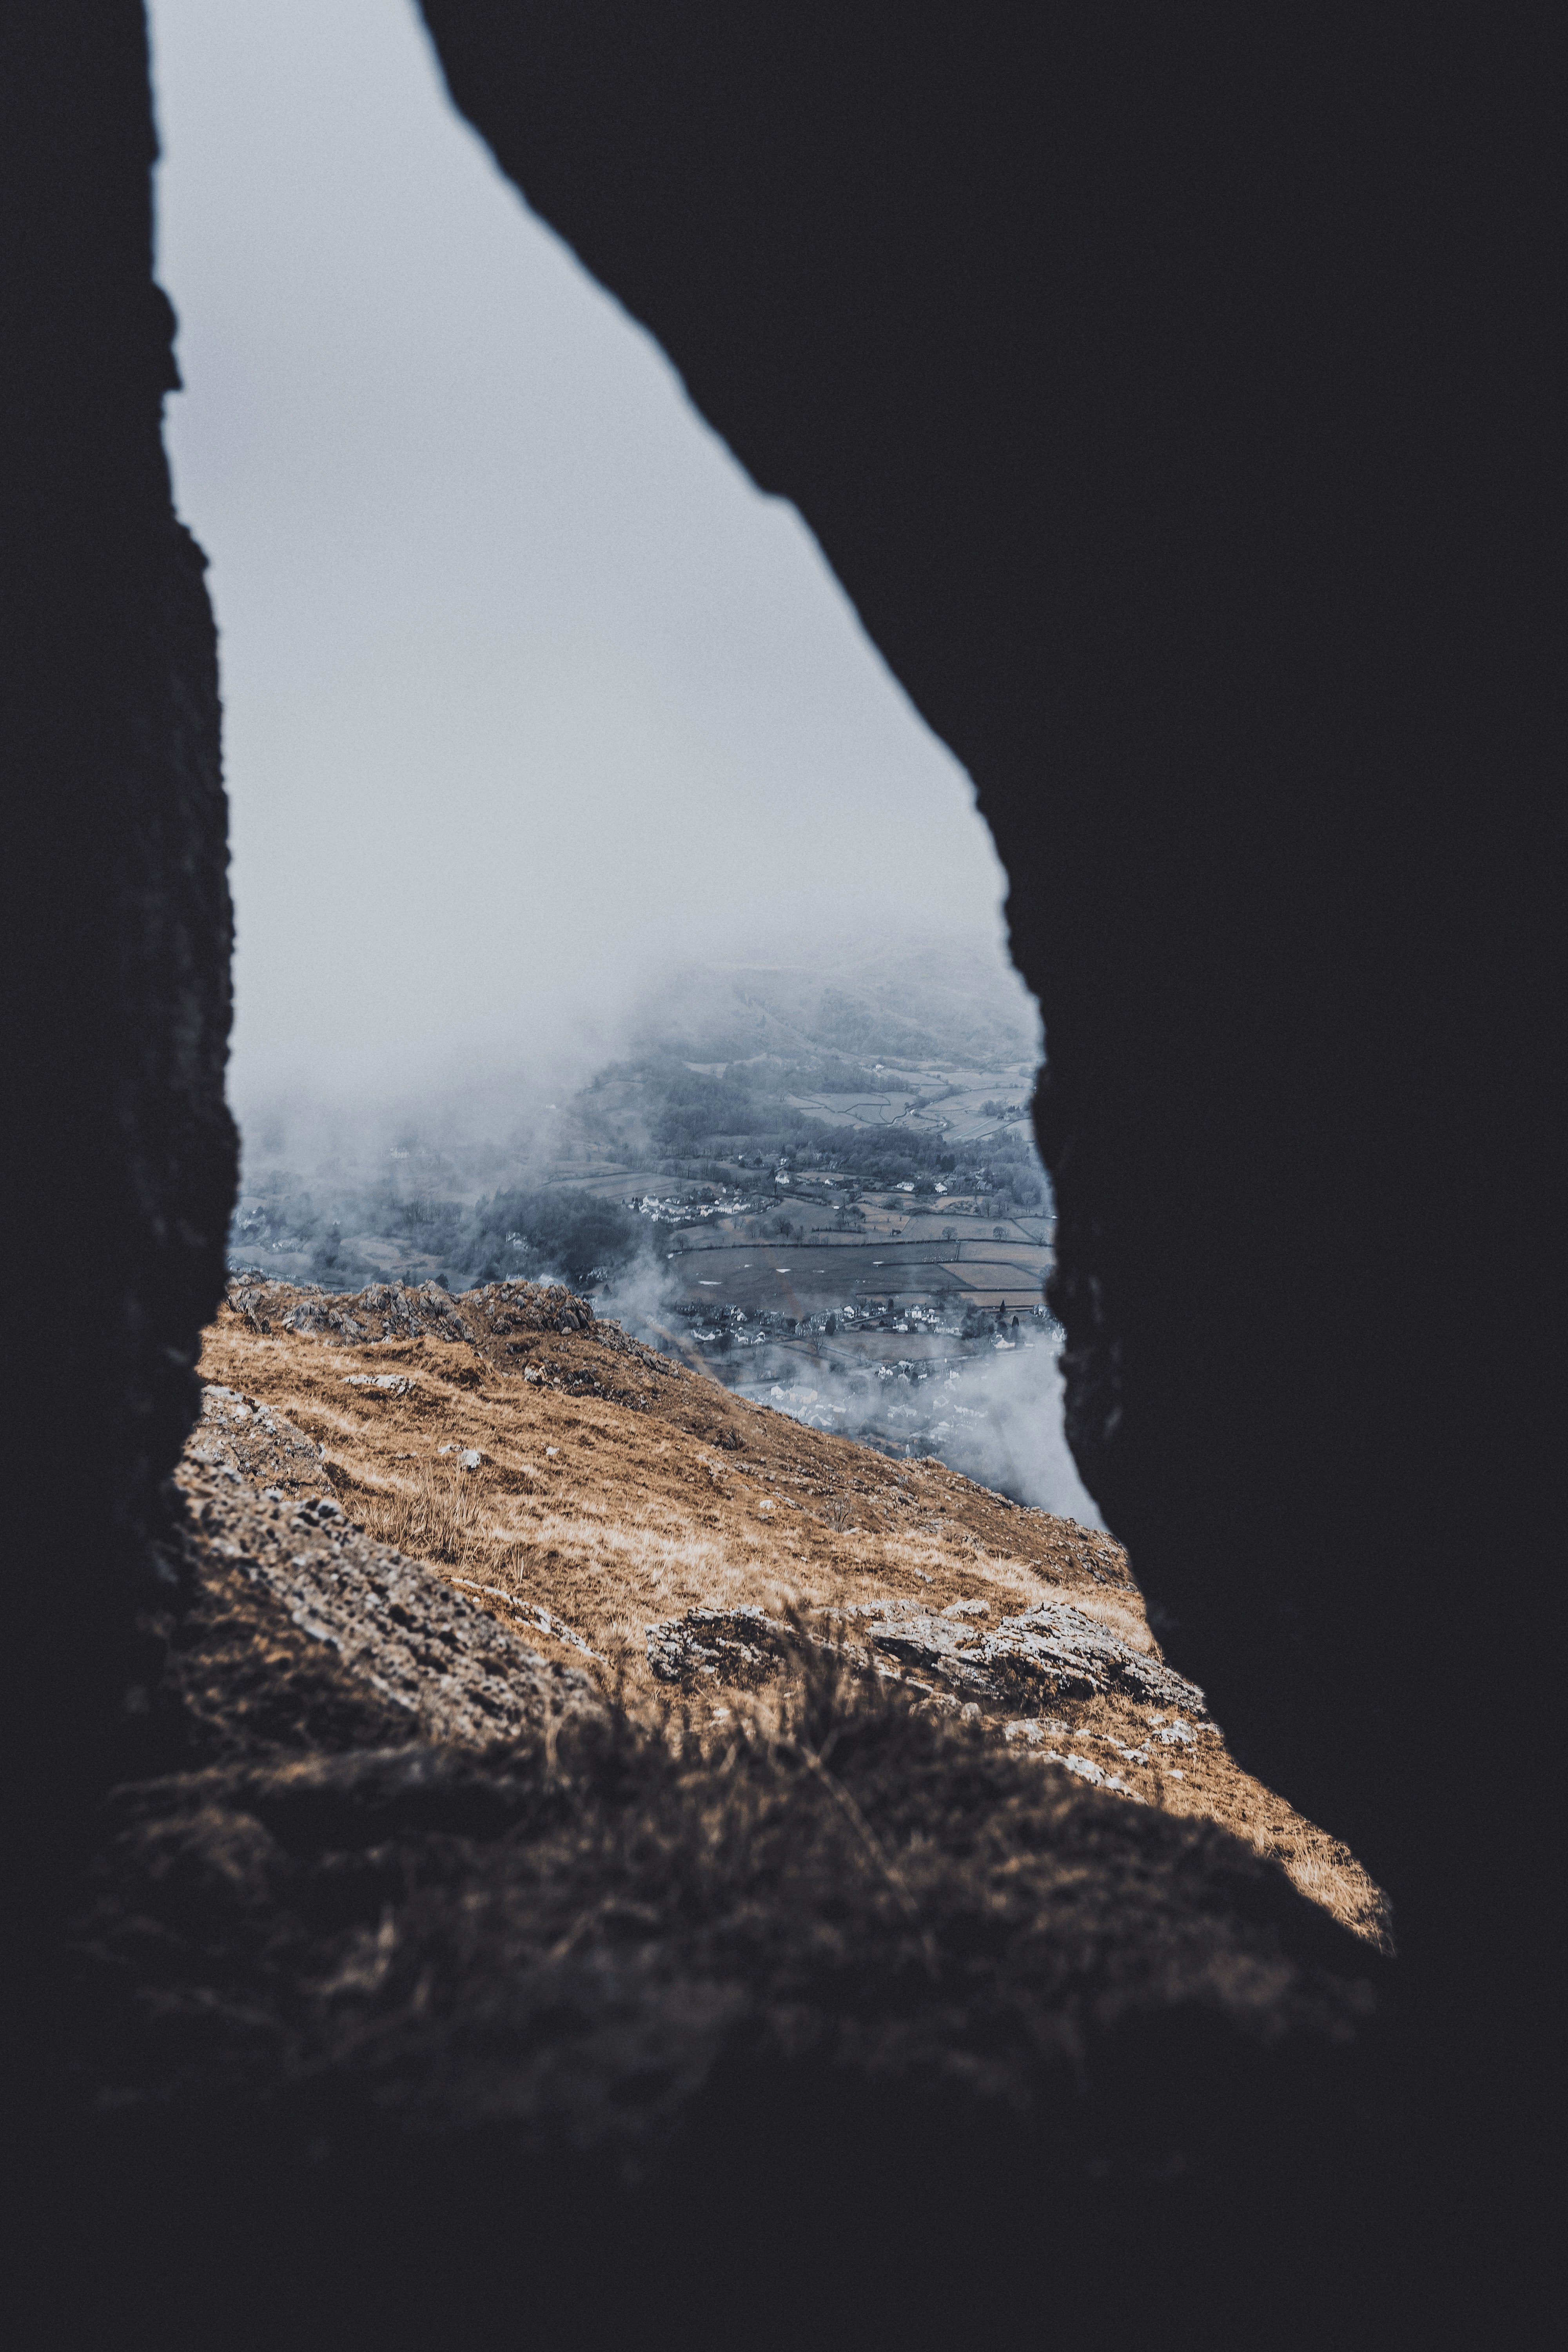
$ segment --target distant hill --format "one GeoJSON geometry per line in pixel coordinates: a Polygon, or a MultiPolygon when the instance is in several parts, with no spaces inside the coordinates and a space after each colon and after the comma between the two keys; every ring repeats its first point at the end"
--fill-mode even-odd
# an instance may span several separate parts
{"type": "Polygon", "coordinates": [[[743,1060],[763,1053],[786,1058],[816,1050],[849,1056],[936,1062],[979,1070],[1006,1068],[1037,1052],[1038,1019],[1021,982],[991,942],[937,939],[924,943],[883,943],[839,957],[804,956],[800,962],[683,966],[643,999],[633,1022],[633,1052],[662,1047],[696,1062],[743,1060]]]}
{"type": "Polygon", "coordinates": [[[285,1276],[349,1283],[392,1272],[468,1280],[521,1270],[559,1272],[577,1284],[626,1265],[647,1241],[610,1203],[623,1171],[628,1192],[655,1174],[700,1185],[825,1150],[857,1183],[936,1182],[1029,1209],[1044,1205],[1047,1192],[1025,1113],[1038,1045],[1034,1006],[994,941],[937,939],[756,965],[692,963],[673,971],[634,1008],[622,1053],[580,1086],[520,1117],[512,1087],[497,1080],[489,1129],[470,1102],[460,1120],[430,1105],[366,1116],[357,1139],[323,1160],[280,1120],[275,1148],[247,1139],[244,1186],[230,1237],[231,1260],[285,1276]],[[586,1186],[598,1197],[562,1200],[558,1189],[586,1186]]]}

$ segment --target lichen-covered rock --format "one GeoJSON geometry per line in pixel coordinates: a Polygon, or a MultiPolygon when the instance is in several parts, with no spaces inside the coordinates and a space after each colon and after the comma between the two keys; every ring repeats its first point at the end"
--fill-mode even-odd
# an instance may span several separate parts
{"type": "Polygon", "coordinates": [[[731,1609],[694,1608],[679,1618],[648,1624],[646,1630],[647,1655],[654,1676],[666,1683],[691,1686],[704,1679],[739,1686],[752,1686],[772,1676],[811,1637],[769,1615],[758,1605],[743,1604],[731,1609]]]}
{"type": "Polygon", "coordinates": [[[271,1491],[274,1499],[323,1498],[335,1503],[334,1492],[321,1462],[323,1448],[261,1400],[217,1383],[204,1383],[201,1392],[201,1418],[186,1444],[185,1464],[219,1475],[235,1486],[271,1491]]]}
{"type": "MultiPolygon", "coordinates": [[[[277,1612],[309,1643],[328,1654],[332,1667],[401,1718],[402,1736],[477,1747],[515,1738],[557,1715],[599,1706],[597,1688],[581,1671],[552,1663],[429,1570],[355,1528],[330,1491],[308,1491],[302,1479],[289,1496],[276,1483],[262,1492],[245,1483],[233,1462],[209,1458],[197,1433],[178,1479],[187,1501],[187,1567],[196,1579],[227,1570],[277,1612]]],[[[271,1430],[240,1442],[285,1449],[300,1434],[276,1416],[271,1430]]],[[[208,1717],[224,1711],[220,1686],[195,1705],[208,1717]]]]}
{"type": "Polygon", "coordinates": [[[226,1297],[230,1308],[260,1332],[268,1332],[274,1325],[310,1337],[336,1336],[351,1343],[427,1335],[454,1341],[471,1340],[474,1335],[450,1294],[432,1280],[414,1288],[398,1283],[373,1282],[357,1294],[331,1294],[319,1285],[287,1283],[251,1273],[232,1274],[226,1297]]]}
{"type": "Polygon", "coordinates": [[[487,1285],[472,1297],[483,1303],[492,1331],[584,1331],[596,1321],[590,1301],[558,1285],[540,1285],[520,1279],[487,1285]]]}
{"type": "Polygon", "coordinates": [[[895,1601],[852,1604],[844,1613],[860,1637],[908,1668],[928,1675],[974,1700],[1031,1712],[1061,1698],[1088,1699],[1113,1693],[1136,1700],[1180,1709],[1206,1720],[1206,1702],[1196,1686],[1132,1646],[1104,1625],[1066,1603],[1047,1601],[1002,1620],[993,1631],[965,1613],[927,1614],[914,1603],[895,1601]]]}
{"type": "Polygon", "coordinates": [[[823,1637],[770,1617],[758,1606],[696,1610],[646,1628],[650,1667],[659,1680],[690,1685],[701,1679],[746,1685],[767,1677],[801,1648],[837,1646],[847,1662],[882,1675],[889,1661],[919,1687],[990,1709],[1033,1715],[1049,1702],[1113,1696],[1181,1710],[1206,1723],[1206,1706],[1201,1690],[1066,1602],[1046,1601],[1002,1620],[993,1631],[978,1620],[987,1604],[970,1602],[937,1614],[901,1600],[877,1600],[822,1612],[833,1631],[823,1637]]]}
{"type": "Polygon", "coordinates": [[[1119,1638],[1104,1625],[1065,1603],[1045,1601],[1026,1612],[1003,1620],[994,1633],[981,1633],[976,1644],[984,1668],[1005,1692],[1010,1688],[1046,1696],[1100,1696],[1113,1691],[1142,1701],[1184,1709],[1206,1718],[1206,1701],[1196,1685],[1119,1638]]]}
{"type": "Polygon", "coordinates": [[[470,1339],[473,1336],[450,1294],[435,1282],[428,1281],[416,1288],[376,1282],[366,1286],[353,1302],[360,1309],[369,1336],[384,1338],[433,1336],[452,1340],[470,1339]]]}

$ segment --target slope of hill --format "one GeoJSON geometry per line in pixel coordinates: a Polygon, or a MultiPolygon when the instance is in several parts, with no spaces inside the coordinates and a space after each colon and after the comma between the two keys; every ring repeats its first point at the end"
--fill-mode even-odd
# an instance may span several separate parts
{"type": "Polygon", "coordinates": [[[730,1061],[764,1053],[792,1057],[809,1051],[966,1063],[1000,1067],[1036,1055],[1037,1024],[1034,1008],[998,939],[951,937],[879,941],[853,950],[821,948],[793,961],[689,965],[647,994],[634,1016],[637,1048],[664,1047],[696,1061],[730,1061]]]}
{"type": "Polygon", "coordinates": [[[676,1702],[700,1738],[744,1711],[774,1707],[806,1648],[824,1641],[945,1710],[962,1710],[1005,1741],[1128,1800],[1217,1822],[1281,1864],[1301,1890],[1373,1941],[1385,1934],[1383,1898],[1345,1849],[1238,1769],[1195,1690],[1164,1667],[1123,1553],[1103,1534],[1008,1502],[931,1460],[897,1462],[729,1393],[699,1371],[648,1350],[564,1290],[501,1283],[455,1298],[430,1285],[334,1295],[279,1284],[236,1284],[205,1340],[204,1419],[189,1444],[184,1478],[193,1496],[226,1476],[279,1509],[310,1500],[435,1572],[561,1671],[591,1668],[647,1714],[676,1702]]]}

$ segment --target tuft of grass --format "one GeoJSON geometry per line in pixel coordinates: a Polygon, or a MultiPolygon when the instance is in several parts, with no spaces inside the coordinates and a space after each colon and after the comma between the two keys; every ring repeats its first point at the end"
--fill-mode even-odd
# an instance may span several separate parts
{"type": "Polygon", "coordinates": [[[1388,2100],[1378,2098],[1389,1988],[1376,1955],[1341,1934],[1252,1849],[1215,1825],[1100,1795],[808,1643],[772,1716],[617,1705],[561,1718],[488,1754],[421,1745],[266,1758],[118,1789],[72,1930],[68,2089],[83,2115],[92,2210],[120,2210],[161,2157],[147,2210],[163,2282],[202,2245],[222,2250],[213,2322],[188,2340],[227,2343],[283,2281],[293,2304],[244,2340],[333,2346],[438,2342],[477,2292],[548,2344],[637,2343],[668,2312],[692,2339],[784,2347],[1001,2338],[1102,2341],[1145,2336],[1215,2292],[1236,2295],[1238,2247],[1265,2283],[1239,2308],[1263,2312],[1304,2243],[1343,2273],[1345,2232],[1387,2167],[1388,2100]],[[1116,2288],[1135,2263],[1155,2282],[1147,2308],[1121,2309],[1116,2288]],[[788,2308],[792,2282],[830,2282],[831,2305],[788,2308]],[[954,2306],[933,2329],[931,2298],[945,2278],[954,2306]],[[236,2262],[257,2268],[237,2305],[236,2262]]]}
{"type": "Polygon", "coordinates": [[[379,2115],[501,2114],[522,2143],[555,2147],[563,2083],[579,2127],[624,2148],[661,2139],[728,2050],[908,2086],[922,2099],[959,2084],[996,2117],[1030,2109],[1077,2171],[1092,2084],[1144,2085],[1129,2116],[1110,2093],[1095,2126],[1122,2136],[1119,2162],[1163,2160],[1182,2145],[1193,2100],[1226,2102],[1245,2076],[1267,2110],[1279,2077],[1242,2053],[1297,2048],[1308,2089],[1377,2015],[1376,1958],[1298,1898],[1258,1853],[1208,1822],[1125,1805],[1004,1748],[984,1731],[864,1674],[799,1625],[801,1669],[769,1702],[721,1722],[686,1703],[652,1712],[613,1701],[486,1757],[407,1748],[234,1766],[123,1790],[77,1946],[111,2009],[88,2033],[89,2061],[119,2099],[163,2103],[200,2062],[198,2098],[291,2099],[325,2076],[379,2115]],[[1151,2032],[1170,2036],[1163,2065],[1127,2064],[1151,2032]],[[134,1990],[146,1969],[166,1974],[154,2004],[134,1990]],[[146,1921],[168,1916],[179,1933],[149,1941],[146,1921]]]}
{"type": "Polygon", "coordinates": [[[415,1559],[456,1567],[464,1567],[489,1554],[489,1546],[478,1500],[461,1471],[426,1463],[418,1465],[412,1478],[385,1489],[364,1487],[353,1498],[368,1533],[415,1559]]]}

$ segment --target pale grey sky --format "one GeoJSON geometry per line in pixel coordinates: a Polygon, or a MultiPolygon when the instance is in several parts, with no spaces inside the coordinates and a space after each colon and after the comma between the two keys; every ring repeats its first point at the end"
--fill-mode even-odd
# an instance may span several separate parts
{"type": "Polygon", "coordinates": [[[826,928],[846,937],[906,922],[999,930],[1000,871],[964,775],[889,677],[793,508],[761,497],[692,409],[662,353],[528,211],[449,105],[408,0],[153,0],[155,73],[164,158],[158,179],[159,270],[178,311],[184,390],[168,407],[179,508],[208,553],[220,631],[238,916],[237,1104],[285,1086],[358,1094],[470,1076],[604,1024],[658,965],[826,928]]]}

